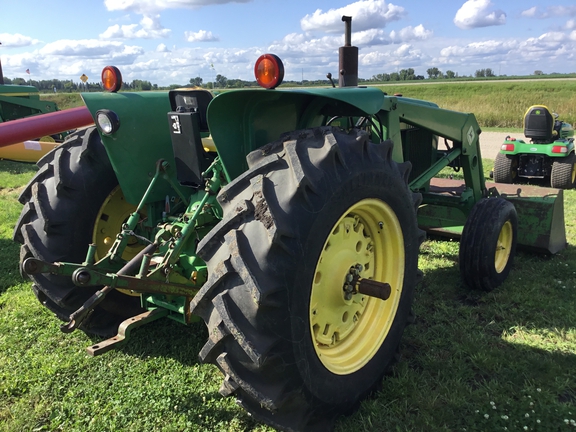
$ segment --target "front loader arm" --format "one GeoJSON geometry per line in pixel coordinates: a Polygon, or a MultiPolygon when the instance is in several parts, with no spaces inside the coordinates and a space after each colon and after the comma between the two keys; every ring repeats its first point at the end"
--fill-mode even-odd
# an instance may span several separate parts
{"type": "MultiPolygon", "coordinates": [[[[483,172],[479,140],[481,130],[473,114],[458,112],[435,107],[421,101],[398,97],[396,109],[400,120],[410,125],[428,130],[434,134],[453,142],[452,155],[448,154],[438,165],[434,165],[419,177],[433,177],[441,169],[448,164],[450,159],[460,156],[460,161],[463,171],[466,187],[472,192],[473,202],[477,202],[483,197],[486,186],[483,172]]],[[[412,183],[416,183],[417,179],[412,183]]]]}

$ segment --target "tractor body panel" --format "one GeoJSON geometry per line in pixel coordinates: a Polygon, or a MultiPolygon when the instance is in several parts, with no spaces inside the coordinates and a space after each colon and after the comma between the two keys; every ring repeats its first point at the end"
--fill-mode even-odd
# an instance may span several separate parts
{"type": "MultiPolygon", "coordinates": [[[[137,205],[145,192],[154,173],[156,162],[161,159],[173,165],[175,164],[171,143],[167,114],[171,109],[168,92],[129,92],[124,93],[83,93],[82,98],[94,119],[98,110],[107,109],[115,112],[119,119],[120,127],[116,132],[110,135],[101,134],[102,140],[127,201],[132,204],[137,205]]],[[[172,191],[166,184],[150,193],[149,201],[157,201],[162,200],[172,191]]]]}
{"type": "Polygon", "coordinates": [[[500,150],[501,153],[509,155],[527,154],[538,155],[544,155],[553,158],[561,158],[574,151],[574,140],[557,140],[548,144],[538,144],[527,142],[523,140],[514,140],[508,139],[504,141],[503,146],[513,146],[514,150],[500,150]]]}
{"type": "Polygon", "coordinates": [[[223,93],[214,98],[208,109],[208,121],[213,139],[229,179],[235,178],[248,168],[244,157],[253,150],[277,139],[281,134],[292,131],[321,125],[329,118],[335,116],[348,116],[357,117],[374,114],[381,109],[385,99],[384,93],[375,88],[356,88],[299,90],[240,90],[223,93]]]}

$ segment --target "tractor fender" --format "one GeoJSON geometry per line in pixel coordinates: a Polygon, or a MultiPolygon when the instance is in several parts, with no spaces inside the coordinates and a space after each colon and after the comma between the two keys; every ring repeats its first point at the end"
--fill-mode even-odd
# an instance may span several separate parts
{"type": "Polygon", "coordinates": [[[375,114],[381,110],[387,98],[380,89],[372,87],[348,87],[301,90],[263,90],[259,89],[231,91],[220,94],[209,105],[207,114],[208,122],[214,142],[224,166],[227,177],[231,180],[247,170],[246,155],[252,151],[278,139],[282,134],[297,130],[321,126],[326,119],[335,116],[363,116],[375,114]]]}

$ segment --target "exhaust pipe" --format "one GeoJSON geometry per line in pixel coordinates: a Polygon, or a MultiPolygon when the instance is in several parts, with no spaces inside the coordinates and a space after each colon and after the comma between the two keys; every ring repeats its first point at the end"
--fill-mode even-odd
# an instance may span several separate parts
{"type": "Polygon", "coordinates": [[[341,21],[345,22],[345,45],[339,48],[339,87],[358,86],[358,48],[351,45],[351,25],[352,17],[348,16],[343,16],[341,21]]]}

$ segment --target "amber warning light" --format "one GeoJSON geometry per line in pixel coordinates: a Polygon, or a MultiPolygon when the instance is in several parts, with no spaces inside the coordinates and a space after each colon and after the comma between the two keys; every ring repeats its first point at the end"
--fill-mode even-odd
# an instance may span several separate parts
{"type": "Polygon", "coordinates": [[[111,92],[117,92],[121,88],[122,84],[122,76],[118,68],[114,66],[107,66],[103,69],[101,77],[104,90],[111,92]]]}
{"type": "Polygon", "coordinates": [[[264,54],[259,57],[255,64],[254,73],[257,81],[260,86],[269,89],[274,89],[282,83],[284,75],[284,67],[282,62],[279,57],[273,54],[264,54]]]}

